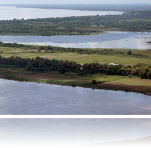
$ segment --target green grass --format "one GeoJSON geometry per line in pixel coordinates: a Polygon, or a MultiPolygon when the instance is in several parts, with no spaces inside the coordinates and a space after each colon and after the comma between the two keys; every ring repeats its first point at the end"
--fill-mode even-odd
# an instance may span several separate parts
{"type": "Polygon", "coordinates": [[[110,82],[116,84],[129,85],[134,86],[132,85],[139,86],[146,86],[151,87],[151,80],[149,79],[141,79],[137,77],[132,78],[134,77],[130,78],[132,79],[119,79],[113,82],[110,82]]]}
{"type": "Polygon", "coordinates": [[[151,60],[150,59],[140,58],[124,56],[106,55],[91,54],[87,54],[69,53],[42,53],[34,52],[36,53],[23,52],[19,52],[17,53],[6,53],[0,54],[4,57],[17,56],[24,58],[34,58],[38,56],[45,58],[52,59],[64,60],[75,61],[78,63],[84,64],[85,63],[99,63],[106,64],[111,63],[127,65],[133,65],[139,63],[144,63],[151,64],[151,60]]]}
{"type": "MultiPolygon", "coordinates": [[[[34,58],[38,56],[45,58],[52,59],[64,60],[75,61],[78,63],[84,64],[85,63],[99,63],[106,64],[111,63],[127,65],[133,65],[138,63],[142,63],[151,64],[151,60],[148,58],[138,58],[131,56],[126,56],[118,54],[116,55],[106,55],[100,54],[102,55],[96,54],[88,54],[70,53],[45,53],[44,51],[38,52],[37,52],[36,48],[40,47],[38,46],[33,46],[30,48],[25,48],[27,47],[20,48],[2,47],[0,47],[0,54],[2,50],[2,52],[1,56],[4,57],[18,56],[24,58],[34,58]]],[[[130,50],[135,54],[141,54],[146,55],[151,58],[151,50],[142,50],[132,49],[134,50],[130,50]]],[[[131,49],[113,49],[113,50],[126,52],[131,49]]],[[[102,50],[105,48],[93,48],[95,49],[90,49],[93,50],[102,50]]]]}
{"type": "MultiPolygon", "coordinates": [[[[93,81],[91,80],[96,80],[97,82],[101,81],[99,82],[110,82],[119,80],[124,79],[129,79],[129,77],[123,76],[113,75],[97,74],[92,74],[84,76],[78,76],[78,74],[76,73],[68,72],[64,74],[60,74],[58,71],[54,72],[56,71],[53,71],[49,72],[43,72],[47,74],[49,74],[52,78],[50,79],[53,79],[58,82],[66,84],[67,83],[74,83],[79,84],[90,83],[93,81]]],[[[0,74],[1,73],[5,74],[3,75],[12,74],[10,75],[17,74],[29,74],[27,75],[32,74],[39,74],[39,72],[34,72],[26,71],[26,69],[25,68],[21,68],[10,66],[12,65],[7,65],[7,67],[3,68],[2,66],[1,68],[2,64],[0,64],[0,74]]]]}
{"type": "Polygon", "coordinates": [[[121,84],[127,86],[125,85],[140,86],[148,86],[148,88],[144,89],[146,87],[142,87],[142,90],[139,90],[139,92],[144,93],[151,93],[151,80],[147,80],[141,79],[137,77],[132,77],[113,75],[97,74],[93,75],[95,74],[84,76],[79,76],[75,73],[73,73],[69,72],[64,74],[60,74],[59,72],[45,72],[45,74],[49,75],[49,78],[44,77],[42,78],[43,73],[33,72],[26,71],[26,69],[22,68],[13,68],[6,67],[8,68],[0,68],[0,77],[2,77],[6,79],[10,79],[20,81],[24,81],[41,83],[54,84],[59,85],[74,86],[72,87],[78,86],[83,87],[94,88],[101,89],[99,88],[105,89],[116,90],[133,91],[137,91],[138,93],[138,90],[132,89],[131,88],[127,90],[122,88],[114,87],[114,85],[110,87],[101,84],[121,84]],[[92,80],[94,80],[96,81],[98,85],[96,85],[92,84],[92,80]],[[35,74],[39,76],[39,78],[35,78],[35,75],[32,74],[35,74]],[[101,85],[98,84],[100,83],[101,85]]]}

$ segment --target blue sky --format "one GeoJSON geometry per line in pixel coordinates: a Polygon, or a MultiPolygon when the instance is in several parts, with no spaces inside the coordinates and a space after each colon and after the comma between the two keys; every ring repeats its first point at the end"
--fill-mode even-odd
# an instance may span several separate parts
{"type": "Polygon", "coordinates": [[[0,4],[45,4],[43,3],[52,4],[61,4],[65,3],[78,4],[85,4],[83,3],[90,4],[110,4],[108,3],[114,4],[115,2],[115,4],[119,3],[123,4],[124,3],[150,3],[151,5],[151,0],[8,0],[6,1],[0,2],[0,4]]]}

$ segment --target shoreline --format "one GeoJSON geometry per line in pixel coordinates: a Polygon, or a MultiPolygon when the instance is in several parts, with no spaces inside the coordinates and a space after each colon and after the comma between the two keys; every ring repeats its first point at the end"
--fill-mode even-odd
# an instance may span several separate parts
{"type": "MultiPolygon", "coordinates": [[[[46,84],[59,85],[64,86],[79,87],[95,89],[101,89],[108,90],[119,91],[132,92],[139,93],[145,95],[151,96],[151,87],[147,86],[139,85],[140,86],[135,85],[117,84],[113,82],[97,82],[97,84],[88,83],[80,83],[68,82],[65,78],[61,77],[50,76],[50,74],[46,73],[28,74],[24,74],[14,73],[16,74],[8,75],[0,75],[1,80],[2,79],[13,80],[23,82],[23,81],[28,82],[42,83],[46,84]],[[64,82],[65,80],[66,82],[64,82]]],[[[79,81],[79,78],[76,80],[79,81]]]]}
{"type": "Polygon", "coordinates": [[[77,145],[66,146],[69,147],[150,147],[151,145],[151,135],[150,137],[146,137],[138,139],[133,140],[117,141],[110,142],[98,143],[85,144],[76,146],[77,145]]]}

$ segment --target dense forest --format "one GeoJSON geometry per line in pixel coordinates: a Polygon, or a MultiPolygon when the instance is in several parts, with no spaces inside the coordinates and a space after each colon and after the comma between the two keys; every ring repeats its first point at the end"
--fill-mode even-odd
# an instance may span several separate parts
{"type": "Polygon", "coordinates": [[[0,64],[11,65],[15,65],[20,67],[25,68],[29,71],[36,71],[40,72],[49,71],[58,71],[61,73],[69,72],[78,73],[78,75],[82,76],[83,75],[100,73],[104,74],[115,75],[132,76],[130,75],[138,76],[144,79],[151,79],[151,65],[143,64],[139,63],[139,64],[132,66],[134,67],[127,65],[129,66],[121,65],[112,65],[95,63],[83,64],[82,65],[77,63],[73,61],[68,62],[70,61],[54,60],[56,59],[51,60],[38,57],[37,57],[34,59],[25,58],[15,57],[3,58],[5,57],[0,56],[0,64]]]}
{"type": "Polygon", "coordinates": [[[100,15],[94,16],[88,16],[74,17],[54,18],[33,19],[24,20],[24,19],[19,20],[13,19],[15,20],[4,20],[0,21],[0,34],[3,35],[40,35],[44,36],[61,35],[87,35],[93,33],[100,33],[101,31],[110,30],[132,31],[151,31],[151,11],[137,11],[133,12],[124,13],[121,15],[114,15],[98,16],[100,15]]]}

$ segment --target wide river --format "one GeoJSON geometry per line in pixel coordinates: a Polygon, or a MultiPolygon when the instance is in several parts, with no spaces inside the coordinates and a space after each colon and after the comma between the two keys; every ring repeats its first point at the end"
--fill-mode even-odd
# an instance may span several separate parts
{"type": "Polygon", "coordinates": [[[12,43],[16,42],[17,43],[22,43],[38,45],[47,45],[65,47],[85,48],[117,48],[136,49],[151,49],[151,44],[150,44],[146,42],[151,41],[151,33],[149,32],[129,32],[113,31],[109,31],[111,32],[107,32],[104,34],[94,35],[74,36],[4,36],[0,36],[0,41],[4,42],[8,42],[12,43]]]}
{"type": "Polygon", "coordinates": [[[101,15],[119,15],[123,13],[124,12],[116,11],[86,11],[78,10],[60,9],[48,9],[30,8],[20,8],[13,6],[0,6],[0,20],[13,20],[14,18],[17,19],[28,19],[45,18],[49,18],[54,17],[54,18],[58,17],[62,17],[79,16],[84,16],[101,15]]]}
{"type": "MultiPolygon", "coordinates": [[[[20,82],[0,79],[0,115],[132,115],[151,115],[151,97],[135,93],[130,93],[119,91],[83,88],[43,84],[28,82],[20,82]]],[[[79,146],[80,145],[106,142],[130,140],[134,140],[146,137],[151,136],[151,119],[4,119],[0,118],[0,133],[1,145],[6,148],[12,147],[19,148],[27,148],[35,147],[39,148],[43,147],[47,148],[53,146],[54,148],[79,146]]],[[[142,32],[144,33],[122,32],[108,32],[107,34],[103,34],[92,36],[55,36],[51,37],[31,36],[0,36],[0,41],[6,42],[10,42],[60,46],[64,47],[101,48],[119,48],[142,49],[151,49],[151,45],[145,42],[150,41],[151,33],[142,32]]],[[[4,7],[0,7],[0,20],[21,19],[37,18],[73,16],[92,15],[120,14],[123,12],[106,12],[70,10],[53,10],[30,8],[4,7]]]]}
{"type": "Polygon", "coordinates": [[[121,91],[113,91],[109,90],[93,89],[78,87],[59,86],[57,85],[42,84],[27,82],[20,82],[0,79],[0,87],[1,85],[0,94],[0,114],[3,115],[132,115],[130,114],[137,115],[151,115],[151,96],[147,96],[142,94],[133,93],[129,93],[121,91]]]}

